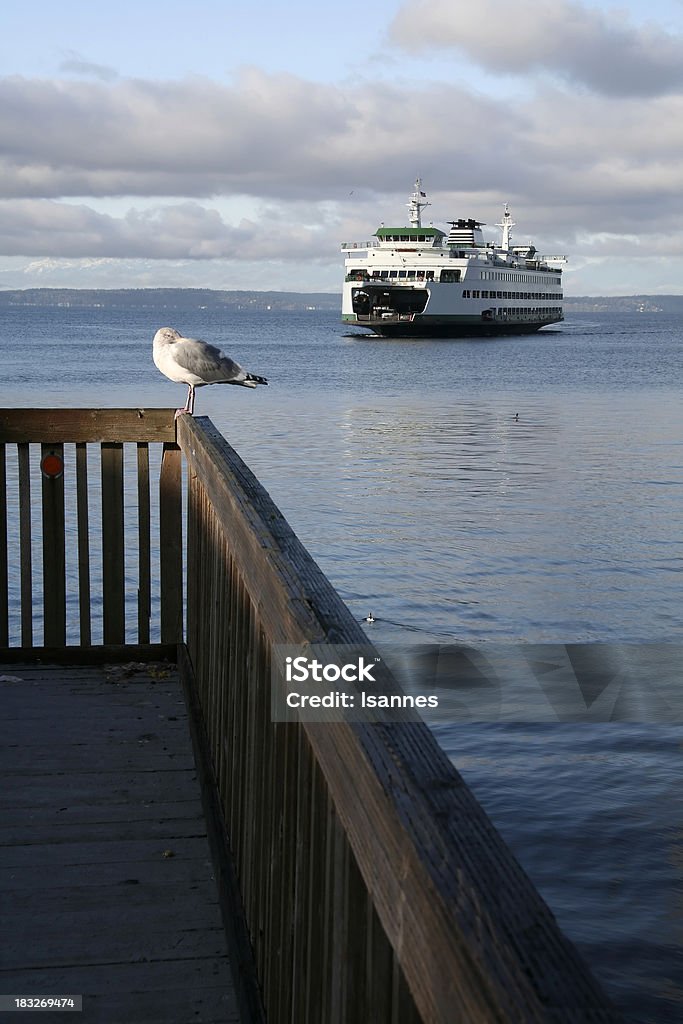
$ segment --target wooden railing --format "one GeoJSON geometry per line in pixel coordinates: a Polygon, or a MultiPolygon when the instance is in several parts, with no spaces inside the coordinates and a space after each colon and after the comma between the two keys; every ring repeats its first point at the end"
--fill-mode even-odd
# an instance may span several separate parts
{"type": "Polygon", "coordinates": [[[120,645],[128,638],[141,645],[153,639],[176,644],[182,637],[181,456],[175,442],[174,413],[166,409],[88,409],[76,410],[14,409],[0,411],[0,647],[15,646],[32,649],[39,642],[48,647],[97,644],[120,645]],[[150,491],[150,449],[159,468],[159,489],[150,491]],[[158,611],[155,637],[151,636],[152,606],[158,611]]]}
{"type": "Polygon", "coordinates": [[[490,1022],[602,1022],[619,1020],[553,917],[423,723],[375,724],[347,721],[330,724],[282,723],[271,718],[271,664],[275,644],[368,644],[367,638],[253,475],[207,419],[180,418],[176,432],[188,465],[187,646],[270,1024],[414,1024],[482,1024],[490,1022]]]}

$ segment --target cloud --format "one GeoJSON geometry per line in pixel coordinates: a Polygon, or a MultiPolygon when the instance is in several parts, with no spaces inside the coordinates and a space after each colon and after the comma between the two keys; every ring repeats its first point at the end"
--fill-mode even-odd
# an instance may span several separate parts
{"type": "Polygon", "coordinates": [[[474,4],[460,0],[411,0],[400,9],[389,28],[390,39],[405,51],[416,53],[437,49],[452,49],[463,54],[493,73],[524,75],[533,72],[550,73],[609,96],[653,96],[679,90],[683,84],[683,36],[668,33],[653,25],[637,26],[629,23],[624,12],[616,9],[606,12],[572,0],[553,0],[552,4],[531,0],[518,0],[508,5],[496,0],[479,0],[474,4]]]}
{"type": "Polygon", "coordinates": [[[82,55],[75,51],[66,51],[65,56],[60,65],[60,71],[90,78],[95,78],[105,82],[112,81],[118,78],[118,72],[111,67],[87,61],[82,55]]]}
{"type": "Polygon", "coordinates": [[[142,211],[133,208],[120,218],[99,212],[85,205],[31,199],[0,203],[0,242],[3,255],[60,258],[128,258],[204,260],[232,258],[238,260],[277,259],[288,261],[329,255],[331,245],[337,250],[338,246],[323,218],[319,224],[309,227],[294,219],[265,214],[267,230],[263,222],[244,219],[236,226],[227,224],[217,211],[190,201],[142,211]]]}
{"type": "Polygon", "coordinates": [[[677,222],[683,166],[683,96],[607,98],[596,93],[578,96],[552,85],[518,101],[470,94],[456,84],[426,83],[419,87],[379,82],[342,87],[248,69],[230,86],[196,78],[167,82],[128,80],[93,82],[0,79],[0,256],[176,260],[335,261],[341,238],[367,238],[380,222],[404,216],[406,198],[416,175],[421,174],[433,205],[427,214],[441,224],[452,217],[475,216],[494,222],[505,199],[512,203],[519,237],[531,237],[547,251],[572,249],[578,234],[653,235],[670,231],[677,222]],[[250,196],[248,217],[222,212],[221,197],[250,196]],[[115,207],[125,212],[115,215],[106,197],[119,197],[115,207]]]}
{"type": "MultiPolygon", "coordinates": [[[[307,197],[312,200],[347,195],[350,188],[374,183],[376,187],[404,189],[406,177],[413,178],[416,164],[438,163],[438,153],[458,152],[459,138],[475,133],[483,145],[490,145],[514,119],[507,110],[483,98],[436,85],[410,90],[379,83],[349,89],[309,82],[292,75],[270,75],[254,70],[244,72],[235,85],[227,86],[196,78],[166,82],[124,80],[108,84],[7,78],[0,81],[0,136],[4,141],[0,164],[0,197],[114,196],[119,195],[206,197],[236,193],[289,199],[307,197]]],[[[478,171],[470,162],[470,178],[478,171]]]]}

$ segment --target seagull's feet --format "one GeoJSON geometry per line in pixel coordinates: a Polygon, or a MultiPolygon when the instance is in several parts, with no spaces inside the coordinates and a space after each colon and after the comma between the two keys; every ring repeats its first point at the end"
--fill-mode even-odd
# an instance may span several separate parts
{"type": "Polygon", "coordinates": [[[186,407],[181,409],[177,409],[175,412],[174,420],[177,420],[180,416],[185,415],[191,415],[190,411],[186,407]]]}

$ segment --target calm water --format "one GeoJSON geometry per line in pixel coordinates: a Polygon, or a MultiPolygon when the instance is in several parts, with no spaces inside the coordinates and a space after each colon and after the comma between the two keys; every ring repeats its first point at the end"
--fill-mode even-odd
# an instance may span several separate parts
{"type": "MultiPolygon", "coordinates": [[[[212,388],[198,392],[197,415],[208,414],[255,471],[359,620],[371,610],[378,620],[367,629],[375,642],[683,642],[681,504],[683,481],[683,320],[665,315],[576,315],[555,330],[521,338],[441,341],[390,341],[346,334],[333,313],[222,315],[199,309],[130,312],[15,309],[2,312],[3,406],[180,406],[185,390],[162,379],[151,362],[151,337],[164,323],[219,343],[246,367],[271,379],[269,389],[212,388]]],[[[437,735],[574,941],[630,1020],[644,1022],[683,1020],[683,728],[672,726],[607,723],[603,725],[438,725],[437,735]]]]}

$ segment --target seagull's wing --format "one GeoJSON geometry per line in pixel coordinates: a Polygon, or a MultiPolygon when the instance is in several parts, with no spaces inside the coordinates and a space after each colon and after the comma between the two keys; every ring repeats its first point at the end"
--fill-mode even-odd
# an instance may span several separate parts
{"type": "Polygon", "coordinates": [[[178,366],[195,375],[204,383],[240,383],[248,377],[245,371],[236,363],[215,346],[199,340],[185,338],[181,338],[173,344],[173,357],[178,366]]]}

